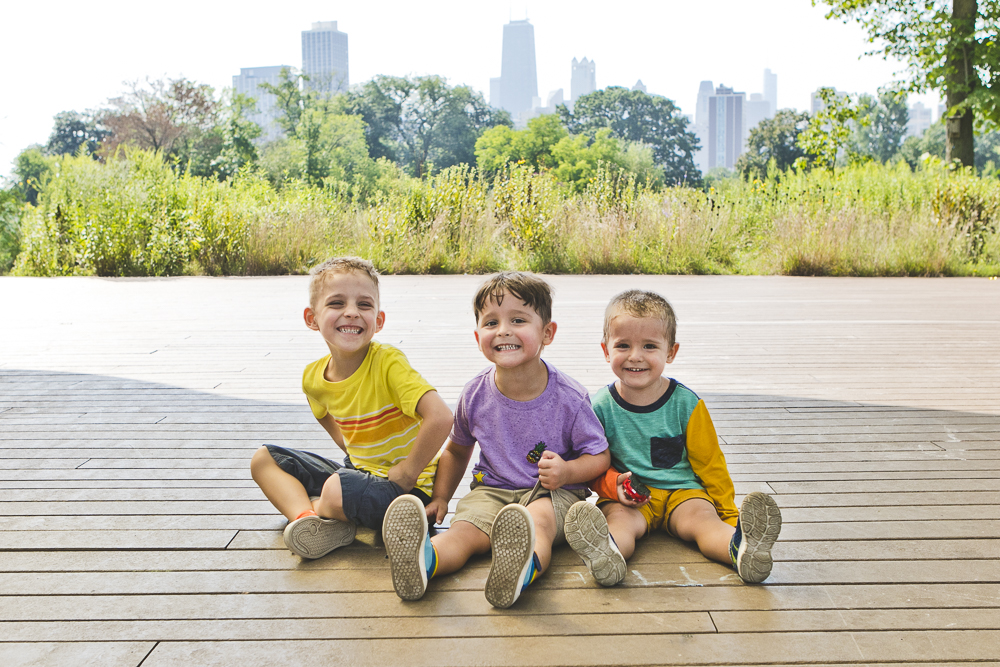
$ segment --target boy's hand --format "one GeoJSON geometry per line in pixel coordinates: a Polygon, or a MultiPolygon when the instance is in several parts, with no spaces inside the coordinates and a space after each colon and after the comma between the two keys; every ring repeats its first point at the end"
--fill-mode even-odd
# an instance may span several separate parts
{"type": "Polygon", "coordinates": [[[405,460],[388,469],[387,478],[401,487],[404,492],[408,492],[414,488],[420,473],[420,471],[414,474],[407,470],[406,463],[408,462],[405,460]]]}
{"type": "Polygon", "coordinates": [[[617,482],[617,488],[618,502],[626,506],[636,508],[641,506],[649,502],[649,498],[647,498],[641,502],[637,502],[630,499],[625,493],[623,486],[623,482],[633,474],[630,472],[626,472],[618,475],[617,482]]]}
{"type": "Polygon", "coordinates": [[[567,462],[554,452],[546,450],[542,454],[538,463],[539,475],[539,480],[543,488],[551,491],[559,488],[566,484],[569,471],[567,462]]]}
{"type": "Polygon", "coordinates": [[[448,510],[448,501],[442,498],[432,498],[430,502],[426,507],[426,512],[429,524],[441,524],[444,520],[448,510]]]}

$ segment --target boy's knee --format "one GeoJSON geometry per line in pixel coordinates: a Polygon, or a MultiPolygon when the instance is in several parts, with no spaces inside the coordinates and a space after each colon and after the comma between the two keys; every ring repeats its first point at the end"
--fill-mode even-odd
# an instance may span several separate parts
{"type": "Polygon", "coordinates": [[[270,465],[277,465],[266,446],[261,445],[255,452],[251,459],[250,465],[252,477],[261,471],[261,470],[270,465]]]}

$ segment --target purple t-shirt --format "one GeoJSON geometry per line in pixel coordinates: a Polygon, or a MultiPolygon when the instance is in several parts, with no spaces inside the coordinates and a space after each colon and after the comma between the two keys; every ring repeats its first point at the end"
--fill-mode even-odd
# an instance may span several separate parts
{"type": "MultiPolygon", "coordinates": [[[[547,386],[540,396],[528,402],[515,401],[503,395],[496,386],[494,366],[485,369],[466,384],[459,398],[450,439],[456,444],[471,447],[478,441],[482,455],[472,470],[475,479],[486,485],[506,489],[531,489],[537,481],[538,467],[527,458],[540,442],[545,444],[544,449],[555,453],[568,461],[585,454],[599,454],[609,448],[604,431],[591,406],[589,395],[583,386],[546,363],[549,372],[547,386]]],[[[563,486],[568,489],[586,488],[582,483],[563,486]]]]}

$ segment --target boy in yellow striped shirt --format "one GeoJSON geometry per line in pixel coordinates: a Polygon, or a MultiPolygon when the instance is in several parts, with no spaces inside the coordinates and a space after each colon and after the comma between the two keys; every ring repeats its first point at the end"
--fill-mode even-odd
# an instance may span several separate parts
{"type": "Polygon", "coordinates": [[[439,451],[452,426],[452,413],[438,394],[410,365],[400,350],[371,339],[384,325],[385,313],[379,309],[378,275],[370,261],[352,257],[331,259],[311,271],[309,306],[304,310],[305,325],[321,334],[331,354],[308,365],[303,373],[303,389],[315,417],[346,455],[342,465],[316,454],[270,445],[260,447],[251,460],[251,475],[269,500],[289,521],[284,531],[285,546],[302,558],[318,558],[353,541],[357,524],[380,530],[387,506],[399,495],[411,493],[426,505],[430,500],[439,451]]]}

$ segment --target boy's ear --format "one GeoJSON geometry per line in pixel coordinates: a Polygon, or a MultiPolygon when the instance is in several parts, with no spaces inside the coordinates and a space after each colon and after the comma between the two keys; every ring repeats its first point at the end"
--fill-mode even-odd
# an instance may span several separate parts
{"type": "Polygon", "coordinates": [[[385,322],[386,316],[384,311],[379,311],[375,321],[375,333],[378,333],[383,327],[385,322]]]}
{"type": "Polygon", "coordinates": [[[605,357],[606,362],[610,362],[610,357],[608,349],[605,342],[603,342],[600,344],[605,357]]]}
{"type": "Polygon", "coordinates": [[[679,343],[674,343],[670,351],[666,360],[666,363],[672,363],[679,349],[679,343]]]}
{"type": "Polygon", "coordinates": [[[546,346],[552,343],[557,329],[557,325],[555,321],[551,321],[543,327],[543,335],[542,344],[546,346]]]}
{"type": "Polygon", "coordinates": [[[306,325],[309,329],[314,330],[318,330],[318,325],[315,319],[315,313],[311,307],[306,307],[303,314],[306,325]]]}

